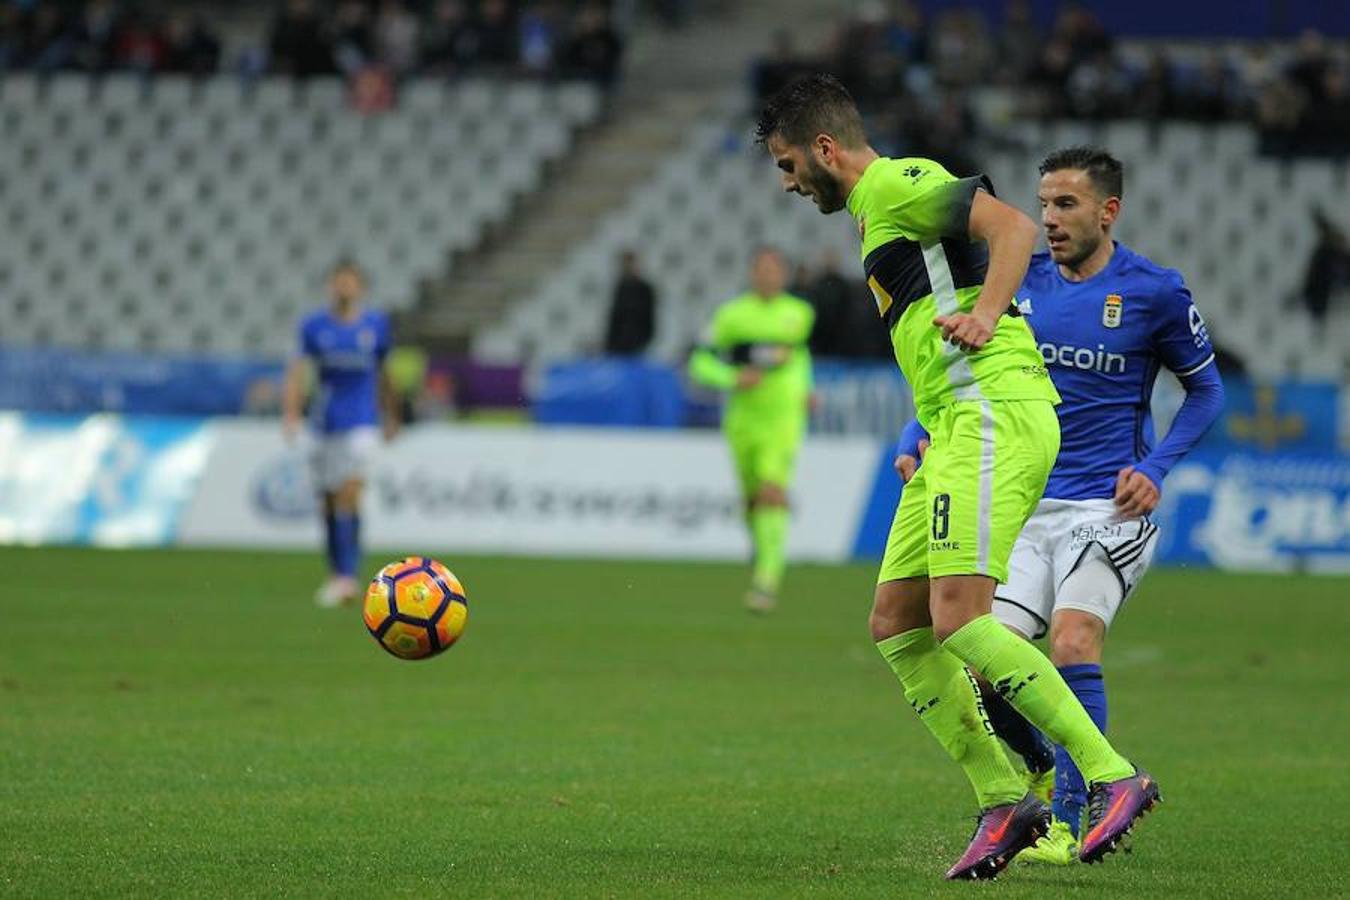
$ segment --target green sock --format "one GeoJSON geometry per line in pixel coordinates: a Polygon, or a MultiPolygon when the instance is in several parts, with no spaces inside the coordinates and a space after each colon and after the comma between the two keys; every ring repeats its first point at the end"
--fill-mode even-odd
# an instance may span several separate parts
{"type": "Polygon", "coordinates": [[[981,809],[1017,802],[1026,794],[1027,788],[1010,763],[987,720],[975,682],[963,664],[937,642],[931,628],[919,628],[877,642],[877,647],[903,685],[906,698],[924,723],[952,758],[962,767],[975,790],[981,809]]]}
{"type": "Polygon", "coordinates": [[[781,584],[786,564],[785,547],[790,513],[786,507],[762,505],[755,507],[749,516],[755,551],[753,581],[754,587],[776,594],[781,584]]]}
{"type": "Polygon", "coordinates": [[[1021,715],[1067,751],[1089,782],[1111,781],[1131,776],[1134,770],[1130,763],[1116,752],[1094,723],[1051,662],[1034,646],[1010,632],[990,613],[971,621],[947,638],[943,645],[986,679],[1021,715]]]}

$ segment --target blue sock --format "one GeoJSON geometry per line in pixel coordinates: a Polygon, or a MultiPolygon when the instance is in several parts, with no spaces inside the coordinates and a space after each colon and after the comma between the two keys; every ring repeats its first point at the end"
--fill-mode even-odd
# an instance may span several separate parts
{"type": "Polygon", "coordinates": [[[340,552],[339,547],[339,540],[335,515],[330,511],[325,513],[324,517],[326,554],[330,573],[336,573],[339,569],[340,552]]]}
{"type": "Polygon", "coordinates": [[[337,549],[336,570],[341,576],[355,577],[360,558],[359,523],[359,515],[352,513],[339,513],[334,516],[334,527],[337,549]]]}
{"type": "MultiPolygon", "coordinates": [[[[1087,790],[1081,773],[1063,747],[1056,747],[1056,772],[1053,805],[1053,815],[1068,824],[1076,837],[1079,831],[1082,813],[1087,801],[1087,790]]],[[[1105,735],[1107,725],[1107,700],[1100,664],[1077,664],[1058,667],[1059,672],[1099,729],[1105,735]]]]}

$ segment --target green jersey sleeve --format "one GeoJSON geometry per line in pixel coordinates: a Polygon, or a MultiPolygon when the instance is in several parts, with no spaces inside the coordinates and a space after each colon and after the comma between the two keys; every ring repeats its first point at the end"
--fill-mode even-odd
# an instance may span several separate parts
{"type": "Polygon", "coordinates": [[[935,161],[919,158],[894,160],[881,160],[869,167],[849,198],[850,210],[858,221],[863,240],[863,255],[894,240],[927,241],[945,238],[968,241],[970,210],[977,190],[993,193],[992,185],[986,176],[956,178],[935,161]]]}
{"type": "Polygon", "coordinates": [[[738,367],[724,360],[723,356],[730,343],[726,327],[726,306],[718,308],[709,324],[698,346],[691,355],[688,365],[689,376],[696,382],[710,388],[728,390],[736,386],[738,367]]]}

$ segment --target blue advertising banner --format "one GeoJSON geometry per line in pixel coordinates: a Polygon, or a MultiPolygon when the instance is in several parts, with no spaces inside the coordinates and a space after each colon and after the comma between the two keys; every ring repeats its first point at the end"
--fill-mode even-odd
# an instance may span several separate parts
{"type": "Polygon", "coordinates": [[[1225,380],[1225,410],[1204,440],[1203,446],[1259,453],[1335,453],[1338,445],[1340,390],[1335,383],[1307,382],[1256,383],[1230,378],[1225,380]]]}
{"type": "Polygon", "coordinates": [[[282,371],[281,363],[269,360],[156,357],[129,353],[74,351],[50,348],[0,347],[0,408],[36,412],[112,412],[157,415],[232,415],[245,412],[251,390],[270,394],[274,407],[282,371]]]}
{"type": "Polygon", "coordinates": [[[88,543],[109,546],[165,545],[173,541],[179,516],[195,490],[206,460],[209,436],[201,420],[144,418],[128,419],[107,415],[81,417],[0,413],[0,543],[88,543]]]}
{"type": "Polygon", "coordinates": [[[1269,571],[1350,572],[1350,459],[1342,455],[1270,455],[1200,452],[1180,463],[1167,478],[1156,520],[1160,523],[1159,561],[1168,564],[1199,564],[1234,570],[1269,571]]]}

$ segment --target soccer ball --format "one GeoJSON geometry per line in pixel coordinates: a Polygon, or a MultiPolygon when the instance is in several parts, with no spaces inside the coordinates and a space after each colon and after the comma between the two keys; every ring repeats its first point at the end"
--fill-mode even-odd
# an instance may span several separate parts
{"type": "Polygon", "coordinates": [[[451,646],[463,633],[467,617],[467,601],[463,586],[453,573],[441,563],[426,557],[410,557],[385,565],[372,580],[364,600],[363,616],[368,631],[386,651],[402,659],[415,660],[435,656],[451,646]]]}

